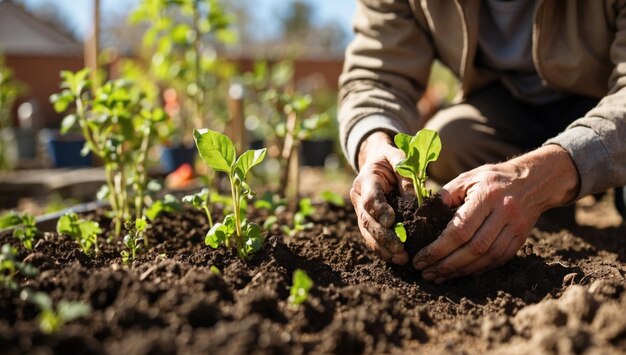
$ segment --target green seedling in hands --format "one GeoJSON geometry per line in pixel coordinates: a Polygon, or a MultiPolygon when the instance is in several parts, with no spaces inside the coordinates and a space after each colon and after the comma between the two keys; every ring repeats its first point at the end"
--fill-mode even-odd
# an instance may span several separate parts
{"type": "Polygon", "coordinates": [[[17,250],[8,244],[4,244],[0,250],[0,286],[7,289],[14,291],[18,289],[18,285],[13,278],[19,273],[27,277],[34,277],[39,273],[38,269],[31,265],[17,260],[17,250]]]}
{"type": "Polygon", "coordinates": [[[33,248],[33,243],[39,234],[38,228],[36,227],[35,218],[31,215],[27,213],[20,214],[14,211],[11,211],[0,217],[0,229],[15,227],[13,231],[13,237],[19,240],[25,248],[29,250],[33,248]]]}
{"type": "Polygon", "coordinates": [[[309,222],[307,224],[306,219],[309,217],[316,211],[312,204],[311,199],[307,198],[299,200],[299,210],[294,215],[294,227],[292,228],[285,226],[281,227],[282,231],[293,237],[297,233],[309,229],[313,228],[313,223],[309,222]]]}
{"type": "Polygon", "coordinates": [[[174,196],[170,194],[166,194],[163,199],[153,202],[151,206],[146,210],[145,214],[148,219],[153,222],[160,214],[165,213],[179,212],[182,211],[182,207],[180,201],[174,196]]]}
{"type": "Polygon", "coordinates": [[[47,334],[52,334],[57,332],[62,329],[65,324],[76,319],[88,316],[91,312],[91,306],[82,302],[72,302],[64,300],[59,301],[55,309],[50,297],[46,294],[42,292],[32,292],[28,290],[23,290],[20,296],[24,301],[28,301],[36,305],[41,310],[38,318],[41,331],[47,334]]]}
{"type": "Polygon", "coordinates": [[[305,302],[308,298],[310,289],[313,287],[313,283],[312,279],[308,276],[306,272],[301,269],[296,269],[293,274],[293,284],[290,290],[290,295],[288,299],[289,302],[295,305],[299,305],[305,302]]]}
{"type": "Polygon", "coordinates": [[[150,226],[143,217],[142,219],[137,219],[134,224],[131,222],[126,222],[125,227],[128,232],[122,241],[128,250],[122,251],[121,254],[123,263],[127,264],[134,260],[135,260],[137,252],[139,252],[141,248],[142,242],[145,240],[143,236],[143,232],[150,226]]]}
{"type": "Polygon", "coordinates": [[[403,223],[399,222],[400,223],[396,223],[394,227],[394,231],[402,243],[405,243],[407,239],[407,233],[403,223]]]}
{"type": "Polygon", "coordinates": [[[418,207],[421,207],[425,198],[430,196],[431,192],[426,189],[425,183],[427,179],[426,170],[429,163],[437,160],[442,146],[439,134],[435,131],[425,129],[421,129],[415,136],[399,133],[395,136],[394,141],[397,147],[405,153],[406,158],[402,160],[395,166],[395,170],[403,177],[410,179],[412,181],[418,201],[418,207]]]}
{"type": "Polygon", "coordinates": [[[93,247],[97,255],[99,252],[97,238],[102,232],[98,222],[79,219],[75,212],[69,212],[60,218],[57,223],[57,233],[62,234],[66,234],[73,238],[79,245],[84,254],[90,255],[92,247],[93,247]]]}
{"type": "Polygon", "coordinates": [[[223,223],[215,223],[206,236],[205,243],[211,247],[216,248],[223,244],[228,248],[235,248],[239,257],[244,259],[262,248],[264,239],[259,226],[242,218],[241,206],[245,199],[252,196],[253,192],[246,180],[248,174],[252,168],[262,162],[266,154],[266,149],[250,150],[237,157],[234,144],[227,136],[211,130],[204,129],[202,130],[194,130],[194,137],[199,154],[207,165],[217,171],[226,173],[230,181],[233,209],[233,213],[225,216],[223,223]]]}
{"type": "Polygon", "coordinates": [[[183,202],[191,205],[195,208],[199,210],[203,210],[205,212],[207,219],[209,223],[209,228],[213,228],[213,222],[211,214],[211,195],[208,188],[203,188],[199,193],[192,195],[185,196],[182,200],[183,202]]]}

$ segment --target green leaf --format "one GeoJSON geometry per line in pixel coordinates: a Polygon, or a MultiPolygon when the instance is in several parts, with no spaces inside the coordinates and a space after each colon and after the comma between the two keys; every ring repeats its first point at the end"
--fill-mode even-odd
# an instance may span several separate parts
{"type": "Polygon", "coordinates": [[[252,150],[247,151],[240,156],[237,160],[235,164],[235,168],[240,175],[241,179],[245,181],[247,175],[251,168],[261,163],[265,159],[267,148],[262,148],[264,149],[252,150]]]}
{"type": "Polygon", "coordinates": [[[228,228],[221,223],[216,223],[209,231],[206,235],[205,240],[205,244],[215,249],[217,248],[227,240],[227,232],[228,228]]]}
{"type": "Polygon", "coordinates": [[[412,180],[419,176],[419,167],[420,159],[419,161],[420,153],[415,147],[411,146],[407,155],[407,157],[396,164],[395,169],[401,176],[412,180]]]}
{"type": "Polygon", "coordinates": [[[201,157],[208,166],[216,170],[232,175],[232,168],[235,162],[236,154],[234,145],[230,139],[226,136],[217,132],[206,129],[200,130],[194,129],[194,137],[198,151],[201,157]]]}
{"type": "Polygon", "coordinates": [[[144,231],[148,226],[148,224],[145,218],[137,218],[135,222],[135,229],[138,234],[144,231]]]}
{"type": "Polygon", "coordinates": [[[162,213],[166,213],[177,212],[182,211],[182,207],[180,203],[176,197],[170,194],[166,194],[163,199],[155,201],[145,212],[146,217],[151,221],[153,221],[162,213]]]}
{"type": "Polygon", "coordinates": [[[345,201],[343,197],[342,196],[331,191],[325,191],[320,194],[320,195],[323,200],[328,203],[335,206],[340,207],[344,207],[345,205],[345,201]]]}
{"type": "Polygon", "coordinates": [[[310,290],[313,286],[313,282],[311,278],[301,269],[296,269],[293,274],[293,284],[290,290],[289,302],[296,305],[299,305],[303,303],[307,300],[310,290]]]}
{"type": "Polygon", "coordinates": [[[214,265],[213,265],[208,269],[215,275],[221,275],[221,271],[214,265]]]}
{"type": "Polygon", "coordinates": [[[411,136],[403,133],[399,133],[394,137],[394,141],[397,147],[401,150],[407,154],[408,154],[411,141],[414,138],[411,136]]]}
{"type": "Polygon", "coordinates": [[[22,219],[18,213],[14,211],[10,211],[0,217],[0,229],[2,229],[14,226],[21,224],[22,219]]]}
{"type": "Polygon", "coordinates": [[[75,239],[80,236],[80,230],[78,226],[78,217],[74,212],[70,212],[60,217],[57,223],[56,229],[58,234],[66,234],[70,236],[75,239]]]}
{"type": "Polygon", "coordinates": [[[273,215],[269,216],[269,218],[268,216],[263,224],[263,229],[268,230],[272,228],[277,222],[278,220],[277,216],[273,215]]]}
{"type": "Polygon", "coordinates": [[[94,221],[82,221],[79,225],[80,232],[82,236],[83,239],[92,236],[96,236],[103,232],[102,231],[98,223],[94,221]]]}
{"type": "Polygon", "coordinates": [[[424,178],[426,174],[426,168],[429,163],[437,160],[442,147],[441,139],[436,131],[425,129],[421,129],[417,134],[411,144],[414,147],[419,151],[419,166],[420,176],[424,178]]]}
{"type": "Polygon", "coordinates": [[[74,98],[72,94],[69,90],[64,90],[60,93],[51,95],[50,100],[56,112],[59,113],[66,111],[68,107],[72,102],[74,98]]]}
{"type": "Polygon", "coordinates": [[[60,300],[57,306],[57,312],[59,317],[63,323],[69,322],[76,319],[87,316],[91,313],[91,307],[87,304],[80,302],[71,302],[64,300],[60,300]]]}
{"type": "Polygon", "coordinates": [[[299,213],[301,213],[303,217],[307,217],[311,216],[315,212],[315,208],[313,207],[312,202],[310,198],[304,198],[299,201],[299,213]]]}
{"type": "Polygon", "coordinates": [[[78,120],[78,116],[74,114],[72,114],[65,116],[62,121],[60,132],[61,134],[65,134],[75,125],[78,120]]]}
{"type": "Polygon", "coordinates": [[[404,226],[401,222],[397,223],[396,223],[394,227],[394,231],[402,243],[405,243],[407,238],[407,234],[406,230],[404,226]]]}
{"type": "Polygon", "coordinates": [[[263,246],[264,238],[262,234],[261,228],[257,225],[253,223],[249,223],[245,226],[244,233],[244,249],[243,253],[246,257],[261,250],[263,246]]]}

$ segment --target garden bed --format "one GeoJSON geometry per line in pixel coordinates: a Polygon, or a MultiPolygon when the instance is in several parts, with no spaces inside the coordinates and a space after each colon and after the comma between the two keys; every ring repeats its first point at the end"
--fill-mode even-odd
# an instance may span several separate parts
{"type": "MultiPolygon", "coordinates": [[[[147,233],[152,248],[128,266],[123,265],[120,256],[121,244],[102,244],[100,255],[92,259],[84,255],[71,238],[49,233],[30,252],[20,247],[19,258],[39,267],[40,274],[32,279],[20,279],[20,286],[48,293],[53,300],[79,300],[90,304],[92,311],[89,316],[73,321],[54,335],[43,335],[36,321],[37,308],[19,298],[19,293],[0,290],[0,347],[3,353],[120,353],[137,354],[160,353],[212,353],[237,354],[260,353],[476,353],[491,350],[497,353],[576,353],[595,350],[599,353],[619,353],[626,349],[626,282],[626,248],[624,227],[578,227],[553,233],[534,228],[527,244],[513,261],[498,270],[436,286],[422,280],[414,270],[389,265],[375,257],[362,243],[352,206],[341,208],[321,204],[311,219],[315,226],[291,238],[276,230],[268,235],[264,250],[243,262],[229,250],[205,247],[206,216],[194,210],[160,216],[147,233]],[[298,268],[304,269],[314,282],[308,301],[298,307],[287,302],[293,271],[298,268]],[[210,270],[211,266],[218,267],[220,274],[210,270]]],[[[262,224],[267,216],[265,211],[253,211],[250,219],[262,224]]],[[[19,245],[7,232],[0,236],[0,244],[19,245]]],[[[108,225],[101,212],[88,216],[108,225]]],[[[285,224],[292,218],[285,213],[278,219],[285,224]]],[[[592,208],[611,208],[605,203],[592,208]]]]}

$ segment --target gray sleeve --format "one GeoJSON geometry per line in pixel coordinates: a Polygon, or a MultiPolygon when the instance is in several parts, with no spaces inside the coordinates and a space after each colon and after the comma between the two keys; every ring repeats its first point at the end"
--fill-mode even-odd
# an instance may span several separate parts
{"type": "Polygon", "coordinates": [[[400,132],[407,132],[408,128],[404,126],[401,122],[382,115],[373,115],[371,116],[366,116],[353,125],[351,130],[347,134],[347,142],[344,146],[344,153],[350,164],[357,172],[359,168],[357,155],[359,148],[365,137],[376,131],[384,131],[393,134],[400,132]]]}

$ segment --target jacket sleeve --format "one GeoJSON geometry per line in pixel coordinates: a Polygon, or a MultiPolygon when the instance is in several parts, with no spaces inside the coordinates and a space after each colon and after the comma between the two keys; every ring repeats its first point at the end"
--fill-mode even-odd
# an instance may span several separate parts
{"type": "Polygon", "coordinates": [[[610,49],[610,58],[614,67],[609,79],[609,92],[599,103],[583,117],[573,122],[566,130],[556,137],[549,140],[545,144],[558,144],[569,152],[577,168],[580,179],[580,189],[576,199],[614,187],[626,185],[626,5],[626,1],[620,1],[620,5],[615,22],[616,33],[610,49]]]}
{"type": "Polygon", "coordinates": [[[409,132],[417,130],[418,123],[417,102],[427,84],[434,53],[423,14],[412,8],[408,0],[358,0],[356,13],[353,24],[356,37],[347,49],[344,71],[340,78],[340,99],[339,122],[341,144],[345,155],[352,166],[358,170],[357,154],[361,141],[371,132],[381,130],[392,132],[409,132]]]}

